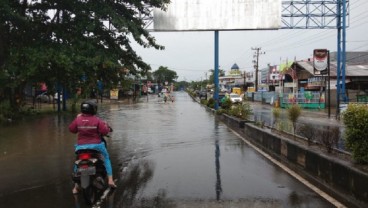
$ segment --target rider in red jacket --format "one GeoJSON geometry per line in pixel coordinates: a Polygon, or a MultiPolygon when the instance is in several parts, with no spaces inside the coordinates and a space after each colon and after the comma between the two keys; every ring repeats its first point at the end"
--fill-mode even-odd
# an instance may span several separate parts
{"type": "MultiPolygon", "coordinates": [[[[108,176],[108,182],[111,187],[116,187],[116,186],[113,180],[111,162],[105,144],[102,140],[102,136],[107,135],[111,130],[107,123],[102,120],[95,115],[97,111],[97,104],[93,101],[84,101],[81,105],[81,113],[72,122],[69,126],[69,131],[73,133],[78,133],[77,145],[76,146],[75,151],[82,149],[94,149],[98,151],[103,155],[107,174],[108,176]]],[[[72,193],[78,193],[78,186],[76,183],[72,193]]]]}

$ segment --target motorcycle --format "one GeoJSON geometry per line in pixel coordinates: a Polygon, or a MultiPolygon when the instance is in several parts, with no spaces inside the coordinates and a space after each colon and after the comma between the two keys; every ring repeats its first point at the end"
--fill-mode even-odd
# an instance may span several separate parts
{"type": "MultiPolygon", "coordinates": [[[[73,173],[73,181],[78,184],[81,189],[84,200],[89,205],[95,204],[102,196],[106,194],[105,192],[110,190],[108,183],[108,179],[106,170],[102,154],[98,151],[93,149],[81,149],[76,152],[76,158],[75,163],[77,172],[73,173]]],[[[101,135],[101,139],[107,148],[107,143],[104,137],[101,135]]],[[[111,127],[109,127],[111,133],[113,131],[111,127]]],[[[105,136],[109,137],[108,135],[105,136]]]]}
{"type": "Polygon", "coordinates": [[[73,181],[78,184],[81,189],[82,194],[86,204],[91,205],[97,202],[98,199],[103,195],[104,191],[108,188],[108,184],[107,173],[105,167],[104,162],[101,155],[97,150],[89,149],[83,149],[76,152],[76,159],[75,163],[77,170],[74,174],[73,181]]]}

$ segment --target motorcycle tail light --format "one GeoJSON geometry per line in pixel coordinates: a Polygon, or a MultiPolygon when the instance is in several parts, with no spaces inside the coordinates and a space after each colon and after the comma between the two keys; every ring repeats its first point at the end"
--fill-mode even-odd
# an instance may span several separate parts
{"type": "Polygon", "coordinates": [[[89,153],[82,153],[78,155],[78,158],[81,160],[86,160],[91,158],[91,154],[89,153]]]}

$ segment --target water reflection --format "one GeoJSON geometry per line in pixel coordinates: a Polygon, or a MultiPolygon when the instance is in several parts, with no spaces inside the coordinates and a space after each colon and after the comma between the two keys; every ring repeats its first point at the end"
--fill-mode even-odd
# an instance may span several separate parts
{"type": "Polygon", "coordinates": [[[215,132],[214,130],[215,146],[215,160],[216,178],[216,183],[215,187],[216,193],[216,199],[218,202],[221,198],[222,188],[221,183],[221,179],[220,160],[220,155],[219,132],[219,123],[216,119],[214,125],[215,132]]]}
{"type": "Polygon", "coordinates": [[[299,195],[294,191],[292,191],[289,195],[289,203],[290,201],[289,205],[291,205],[293,207],[300,207],[300,206],[302,203],[302,201],[299,195]]]}
{"type": "Polygon", "coordinates": [[[128,166],[123,169],[120,176],[120,181],[119,186],[122,186],[122,189],[121,189],[115,193],[117,196],[116,206],[121,207],[126,206],[124,207],[135,205],[137,202],[137,196],[139,192],[143,189],[152,178],[153,176],[154,165],[152,162],[141,159],[136,161],[134,158],[128,166]]]}
{"type": "Polygon", "coordinates": [[[219,142],[217,139],[215,142],[215,158],[216,170],[216,200],[218,201],[220,200],[220,196],[222,192],[221,182],[220,165],[220,153],[219,142]]]}
{"type": "Polygon", "coordinates": [[[74,138],[68,137],[66,127],[71,119],[67,116],[45,116],[37,119],[23,121],[4,128],[0,128],[0,164],[2,168],[2,173],[0,177],[2,185],[0,187],[0,193],[9,193],[19,190],[41,185],[45,183],[50,183],[54,181],[60,181],[64,179],[66,174],[70,175],[72,165],[74,138]],[[12,174],[4,174],[6,173],[14,173],[12,174]],[[47,169],[47,174],[44,173],[47,169]]]}

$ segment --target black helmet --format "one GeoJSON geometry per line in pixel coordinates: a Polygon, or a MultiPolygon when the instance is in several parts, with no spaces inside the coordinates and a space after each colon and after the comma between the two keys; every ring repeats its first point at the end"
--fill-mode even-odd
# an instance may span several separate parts
{"type": "Polygon", "coordinates": [[[81,112],[85,114],[89,114],[94,115],[97,113],[97,105],[95,101],[83,101],[81,104],[81,112]]]}

